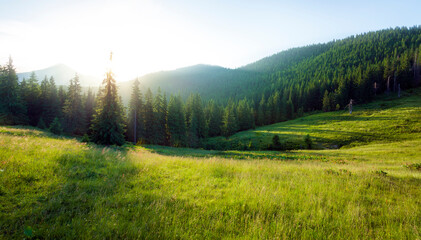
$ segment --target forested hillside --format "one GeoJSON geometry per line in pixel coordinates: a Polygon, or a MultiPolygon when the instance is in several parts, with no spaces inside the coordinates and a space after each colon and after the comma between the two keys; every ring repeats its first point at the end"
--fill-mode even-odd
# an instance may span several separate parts
{"type": "MultiPolygon", "coordinates": [[[[287,50],[238,69],[232,70],[214,66],[199,65],[170,72],[163,72],[149,75],[139,79],[139,86],[121,87],[119,94],[125,98],[128,106],[126,118],[118,117],[120,122],[116,125],[126,128],[126,140],[154,144],[197,147],[203,146],[203,140],[208,137],[221,136],[228,137],[239,131],[292,119],[314,110],[332,111],[347,108],[352,99],[353,105],[369,102],[378,94],[386,93],[400,96],[400,91],[420,85],[421,27],[404,28],[406,27],[367,33],[332,42],[287,50]]],[[[83,96],[78,75],[71,79],[69,89],[57,88],[54,78],[45,79],[39,84],[37,76],[33,74],[25,81],[19,83],[11,60],[2,70],[0,85],[1,93],[0,124],[26,124],[52,129],[64,127],[65,133],[79,135],[92,135],[92,121],[101,111],[95,108],[104,89],[104,85],[96,98],[94,93],[90,92],[83,96]]],[[[113,93],[109,96],[115,102],[121,101],[113,93]]],[[[113,79],[111,89],[116,87],[113,79]]]]}

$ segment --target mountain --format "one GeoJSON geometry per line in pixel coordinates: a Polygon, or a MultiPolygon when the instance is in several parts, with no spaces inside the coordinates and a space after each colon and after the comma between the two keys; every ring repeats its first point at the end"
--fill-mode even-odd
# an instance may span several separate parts
{"type": "MultiPolygon", "coordinates": [[[[283,106],[289,101],[291,116],[300,109],[305,112],[313,110],[322,109],[322,101],[325,95],[326,109],[343,108],[353,99],[360,103],[371,101],[376,94],[387,92],[398,92],[398,88],[405,89],[419,86],[421,82],[421,25],[409,28],[405,27],[375,31],[351,36],[341,40],[335,40],[325,43],[289,49],[236,69],[225,69],[220,67],[200,65],[177,70],[150,74],[139,79],[144,88],[151,87],[154,92],[159,85],[164,92],[175,94],[180,93],[185,98],[190,92],[199,92],[204,100],[212,99],[223,104],[227,103],[229,99],[239,100],[245,97],[255,104],[255,110],[263,99],[263,105],[271,104],[275,99],[280,99],[283,106]]],[[[267,108],[272,106],[263,106],[263,110],[267,108]]],[[[127,87],[121,89],[126,91],[127,87]]],[[[124,84],[130,85],[130,82],[124,84]]]]}
{"type": "MultiPolygon", "coordinates": [[[[155,93],[159,86],[163,92],[170,94],[179,94],[185,99],[192,93],[199,93],[203,100],[213,99],[217,102],[225,105],[229,99],[237,101],[246,97],[256,111],[262,103],[262,112],[277,99],[284,109],[288,102],[291,117],[298,111],[308,111],[322,109],[323,97],[330,110],[337,107],[344,108],[352,98],[359,103],[371,101],[376,94],[391,91],[397,92],[399,87],[405,89],[418,86],[421,82],[420,70],[421,66],[421,26],[416,26],[409,28],[405,27],[369,32],[330,42],[294,48],[283,51],[236,69],[229,69],[218,66],[202,65],[196,65],[169,71],[163,71],[146,75],[139,78],[143,93],[148,87],[155,93]]],[[[57,84],[67,85],[70,78],[74,76],[75,71],[63,65],[58,65],[35,72],[41,80],[46,75],[52,75],[56,78],[57,84]]],[[[119,91],[125,104],[130,98],[133,80],[119,83],[119,91]]],[[[80,74],[82,85],[99,85],[100,81],[80,74]]],[[[31,73],[21,73],[19,77],[27,76],[31,73]]]]}
{"type": "MultiPolygon", "coordinates": [[[[59,64],[43,69],[34,71],[36,75],[38,80],[41,81],[46,76],[48,77],[53,76],[57,85],[68,85],[70,80],[74,77],[77,71],[64,64],[59,64]]],[[[82,74],[78,73],[81,85],[84,86],[98,86],[101,82],[101,80],[95,77],[82,74]]],[[[28,79],[33,72],[25,72],[23,73],[17,73],[20,82],[24,78],[28,79]]]]}
{"type": "MultiPolygon", "coordinates": [[[[222,80],[233,74],[233,70],[217,66],[213,66],[200,64],[170,71],[164,71],[148,74],[139,78],[139,80],[144,93],[148,87],[155,92],[160,87],[162,92],[173,94],[181,94],[185,99],[191,92],[197,92],[205,95],[204,90],[213,93],[220,88],[216,86],[223,84],[222,80]]],[[[126,82],[119,83],[119,90],[124,102],[127,97],[129,97],[134,79],[126,82]]],[[[229,94],[229,89],[227,89],[225,94],[229,94]]]]}

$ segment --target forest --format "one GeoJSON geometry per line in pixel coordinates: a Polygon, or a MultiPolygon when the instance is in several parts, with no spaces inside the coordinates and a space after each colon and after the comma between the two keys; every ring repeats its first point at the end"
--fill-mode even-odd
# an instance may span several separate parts
{"type": "Polygon", "coordinates": [[[106,74],[102,87],[96,93],[90,90],[83,94],[78,75],[71,79],[68,86],[56,86],[53,75],[40,80],[33,74],[19,83],[12,59],[1,68],[0,79],[0,125],[29,125],[49,130],[54,133],[75,136],[82,136],[84,140],[106,145],[122,145],[126,141],[143,144],[152,144],[182,147],[203,147],[203,140],[210,137],[221,136],[229,137],[236,132],[297,118],[307,112],[344,110],[352,99],[355,104],[363,104],[371,101],[379,94],[399,94],[403,90],[420,86],[421,27],[405,27],[366,33],[326,43],[287,50],[245,66],[219,75],[218,79],[206,84],[210,87],[197,88],[195,93],[186,94],[168,93],[157,86],[157,92],[142,88],[141,82],[134,80],[130,100],[127,106],[123,106],[113,74],[110,69],[106,74]]]}

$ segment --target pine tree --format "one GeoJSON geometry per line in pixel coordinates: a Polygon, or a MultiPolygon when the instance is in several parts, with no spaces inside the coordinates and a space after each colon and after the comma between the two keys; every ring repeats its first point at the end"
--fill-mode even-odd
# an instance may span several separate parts
{"type": "Polygon", "coordinates": [[[92,124],[94,113],[95,115],[95,95],[92,91],[90,87],[88,90],[88,92],[86,98],[84,102],[85,123],[85,129],[87,129],[87,134],[90,135],[91,135],[91,130],[90,128],[92,124]]]}
{"type": "Polygon", "coordinates": [[[156,144],[165,145],[167,137],[167,126],[166,122],[167,116],[167,110],[166,103],[163,98],[161,93],[161,89],[159,87],[158,90],[156,97],[155,95],[154,108],[155,115],[154,136],[154,141],[156,144]]]}
{"type": "Polygon", "coordinates": [[[51,76],[48,83],[48,93],[47,102],[44,103],[43,110],[43,117],[46,124],[48,126],[52,123],[55,118],[60,116],[61,108],[60,110],[59,100],[57,92],[57,88],[55,84],[54,78],[51,76]]]}
{"type": "Polygon", "coordinates": [[[294,105],[291,99],[291,97],[286,103],[286,113],[287,119],[293,119],[295,114],[294,105]]]}
{"type": "Polygon", "coordinates": [[[266,105],[264,96],[262,96],[261,101],[260,100],[257,112],[257,125],[261,126],[265,124],[266,120],[266,105]]]}
{"type": "Polygon", "coordinates": [[[58,117],[56,117],[50,125],[49,130],[51,132],[57,135],[61,135],[63,131],[60,121],[58,117]]]}
{"type": "Polygon", "coordinates": [[[244,100],[239,101],[237,109],[238,129],[240,131],[249,129],[253,128],[254,120],[253,114],[251,109],[246,99],[242,99],[244,100]]]}
{"type": "Polygon", "coordinates": [[[211,100],[207,106],[209,114],[208,118],[208,133],[209,137],[212,137],[221,135],[222,131],[222,123],[223,113],[223,109],[212,100],[211,100]]]}
{"type": "Polygon", "coordinates": [[[21,95],[25,105],[26,105],[27,109],[27,113],[28,119],[30,125],[35,126],[37,125],[41,114],[40,91],[40,89],[37,78],[34,72],[32,72],[27,82],[25,80],[21,85],[21,95]]]}
{"type": "Polygon", "coordinates": [[[122,145],[125,143],[124,136],[124,115],[123,108],[121,104],[117,89],[116,83],[111,70],[106,73],[106,77],[103,82],[103,87],[98,97],[96,112],[94,116],[92,127],[92,133],[91,140],[97,144],[108,145],[122,145]]]}
{"type": "Polygon", "coordinates": [[[324,94],[323,101],[322,99],[323,105],[323,111],[327,112],[330,111],[330,99],[328,91],[326,90],[324,94]]]}
{"type": "Polygon", "coordinates": [[[70,85],[68,91],[67,98],[64,104],[63,111],[64,115],[65,125],[66,132],[78,135],[82,135],[86,132],[85,127],[85,117],[83,109],[82,101],[81,88],[78,75],[76,74],[74,78],[70,80],[70,85]]]}
{"type": "Polygon", "coordinates": [[[172,96],[171,94],[170,99],[168,106],[168,114],[167,118],[169,137],[170,142],[171,146],[181,147],[186,145],[186,125],[184,109],[182,101],[180,96],[172,96]]]}
{"type": "MultiPolygon", "coordinates": [[[[41,89],[40,98],[40,102],[41,106],[40,106],[42,114],[41,112],[41,114],[40,121],[42,118],[44,126],[45,125],[50,125],[48,123],[48,121],[46,121],[46,113],[48,108],[47,104],[48,106],[50,99],[50,89],[49,82],[47,77],[46,75],[42,81],[41,80],[40,91],[41,89]]],[[[40,123],[37,124],[40,125],[40,123]]]]}
{"type": "Polygon", "coordinates": [[[225,109],[223,120],[223,132],[224,136],[228,138],[230,136],[234,134],[237,130],[237,119],[236,119],[234,106],[232,102],[229,102],[225,109]]]}
{"type": "Polygon", "coordinates": [[[155,119],[155,115],[153,109],[153,96],[151,91],[148,87],[148,89],[145,95],[144,117],[144,135],[143,133],[146,142],[150,144],[154,144],[155,143],[154,139],[154,135],[155,125],[156,124],[155,119]]]}
{"type": "Polygon", "coordinates": [[[18,80],[14,66],[11,57],[9,57],[9,61],[6,66],[0,69],[0,124],[14,125],[19,124],[25,124],[27,119],[26,118],[26,109],[24,104],[21,98],[19,89],[18,80]]]}
{"type": "Polygon", "coordinates": [[[199,94],[191,94],[187,101],[187,108],[188,110],[186,116],[187,130],[189,142],[189,146],[193,147],[197,147],[201,144],[201,140],[206,137],[207,133],[206,132],[206,125],[204,113],[203,108],[203,104],[201,98],[199,94]]]}
{"type": "Polygon", "coordinates": [[[144,110],[142,93],[141,93],[139,85],[139,81],[136,79],[133,84],[132,92],[130,101],[129,105],[128,122],[128,128],[127,135],[129,140],[135,143],[143,139],[144,131],[144,118],[143,114],[144,110]]]}

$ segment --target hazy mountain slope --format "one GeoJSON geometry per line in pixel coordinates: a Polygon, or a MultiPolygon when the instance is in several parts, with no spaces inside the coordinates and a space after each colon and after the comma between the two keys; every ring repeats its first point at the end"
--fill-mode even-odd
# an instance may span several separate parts
{"type": "MultiPolygon", "coordinates": [[[[70,80],[74,77],[77,71],[64,64],[58,64],[47,68],[34,71],[39,81],[43,80],[46,75],[48,77],[53,76],[57,85],[68,85],[70,80]]],[[[95,77],[82,74],[78,73],[80,80],[81,86],[97,86],[101,84],[101,80],[95,77]]],[[[28,79],[32,72],[25,72],[23,73],[17,73],[20,82],[24,78],[28,79]]]]}
{"type": "MultiPolygon", "coordinates": [[[[247,90],[243,88],[244,86],[234,84],[240,82],[239,80],[255,79],[262,74],[247,71],[228,69],[219,66],[201,65],[195,65],[188,67],[182,68],[171,71],[165,71],[149,74],[139,78],[141,88],[145,93],[148,87],[155,93],[160,86],[162,92],[165,92],[169,94],[181,94],[182,98],[187,98],[192,93],[200,93],[203,99],[227,100],[229,96],[235,96],[237,92],[243,92],[247,90]],[[234,85],[236,89],[232,89],[234,85]]],[[[132,88],[133,80],[125,82],[119,83],[119,90],[124,102],[127,102],[132,88]]]]}

